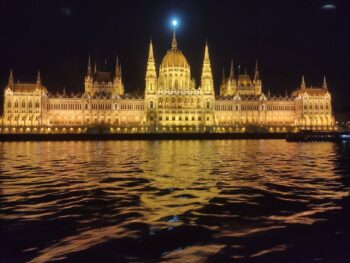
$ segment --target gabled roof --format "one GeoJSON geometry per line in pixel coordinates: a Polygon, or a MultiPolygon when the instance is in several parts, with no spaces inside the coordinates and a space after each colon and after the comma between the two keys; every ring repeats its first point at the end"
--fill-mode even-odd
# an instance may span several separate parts
{"type": "Polygon", "coordinates": [[[113,82],[113,76],[112,72],[96,72],[93,77],[93,81],[98,83],[103,82],[107,83],[109,82],[113,82]]]}

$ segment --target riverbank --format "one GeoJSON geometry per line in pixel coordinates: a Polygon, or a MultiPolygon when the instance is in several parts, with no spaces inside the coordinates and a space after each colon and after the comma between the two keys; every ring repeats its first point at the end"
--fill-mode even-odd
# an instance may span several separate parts
{"type": "Polygon", "coordinates": [[[65,134],[0,134],[0,141],[69,141],[104,140],[210,140],[233,139],[285,139],[287,134],[288,133],[133,133],[125,134],[121,133],[107,134],[87,134],[83,133],[79,134],[76,133],[72,134],[67,133],[65,134]]]}

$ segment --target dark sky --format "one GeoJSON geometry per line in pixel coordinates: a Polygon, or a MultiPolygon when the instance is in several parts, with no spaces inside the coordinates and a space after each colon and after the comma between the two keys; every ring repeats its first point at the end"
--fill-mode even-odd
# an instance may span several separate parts
{"type": "Polygon", "coordinates": [[[205,40],[208,40],[214,78],[218,90],[223,65],[228,73],[231,57],[242,69],[246,67],[252,72],[256,57],[259,62],[264,91],[271,90],[271,93],[282,94],[293,91],[300,83],[301,75],[305,73],[306,85],[319,86],[325,73],[333,96],[335,109],[340,110],[349,106],[350,96],[350,7],[347,0],[331,1],[306,0],[300,1],[273,0],[267,1],[182,0],[172,1],[167,0],[119,1],[91,1],[87,0],[75,1],[58,1],[52,0],[34,1],[0,0],[0,83],[2,91],[7,80],[10,68],[13,68],[16,80],[24,81],[35,81],[37,69],[41,68],[43,83],[52,91],[65,89],[76,92],[82,90],[88,55],[91,51],[93,61],[97,61],[98,69],[104,69],[104,61],[107,57],[107,68],[113,69],[117,54],[122,64],[124,80],[127,92],[143,90],[149,39],[153,38],[157,67],[171,43],[171,31],[170,20],[174,15],[180,19],[180,25],[177,31],[178,44],[189,61],[194,76],[199,83],[205,40]],[[324,10],[324,4],[333,4],[336,8],[324,10]]]}

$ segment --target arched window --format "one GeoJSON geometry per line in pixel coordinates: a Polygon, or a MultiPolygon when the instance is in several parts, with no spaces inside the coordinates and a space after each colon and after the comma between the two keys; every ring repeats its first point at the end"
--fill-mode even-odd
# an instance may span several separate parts
{"type": "Polygon", "coordinates": [[[311,102],[309,105],[309,109],[312,110],[312,107],[313,109],[311,102]]]}
{"type": "Polygon", "coordinates": [[[175,89],[178,89],[178,80],[175,80],[175,86],[174,84],[175,89]]]}
{"type": "Polygon", "coordinates": [[[11,101],[8,101],[7,106],[9,109],[11,106],[11,101]]]}
{"type": "Polygon", "coordinates": [[[211,108],[210,107],[210,103],[211,102],[207,101],[206,106],[207,109],[211,108]]]}
{"type": "Polygon", "coordinates": [[[28,106],[30,108],[32,108],[33,104],[32,106],[32,101],[29,101],[28,106]]]}
{"type": "Polygon", "coordinates": [[[197,99],[197,108],[201,108],[201,100],[199,99],[197,99]]]}
{"type": "Polygon", "coordinates": [[[153,109],[154,105],[153,101],[150,101],[150,108],[153,109]]]}
{"type": "Polygon", "coordinates": [[[18,101],[15,101],[15,108],[18,108],[18,101]]]}
{"type": "Polygon", "coordinates": [[[180,98],[178,100],[178,107],[181,108],[182,104],[182,102],[180,98]]]}
{"type": "Polygon", "coordinates": [[[22,101],[22,107],[25,107],[25,101],[22,101]]]}
{"type": "Polygon", "coordinates": [[[318,110],[318,104],[315,104],[315,109],[318,110]]]}

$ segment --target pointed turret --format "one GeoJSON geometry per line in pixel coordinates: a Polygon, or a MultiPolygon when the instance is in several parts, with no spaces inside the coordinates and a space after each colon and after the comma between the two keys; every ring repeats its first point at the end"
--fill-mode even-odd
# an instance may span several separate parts
{"type": "Polygon", "coordinates": [[[87,76],[91,77],[92,75],[91,60],[90,53],[88,59],[87,75],[87,76]]]}
{"type": "Polygon", "coordinates": [[[36,83],[37,87],[41,87],[41,81],[40,70],[38,70],[37,78],[36,83]]]}
{"type": "Polygon", "coordinates": [[[150,40],[149,48],[149,52],[147,64],[146,77],[146,93],[154,93],[156,89],[157,77],[156,69],[155,65],[155,61],[153,51],[153,47],[152,40],[150,40]]]}
{"type": "Polygon", "coordinates": [[[11,68],[8,81],[8,86],[11,88],[15,87],[14,86],[14,81],[13,72],[11,68]]]}
{"type": "Polygon", "coordinates": [[[325,89],[329,88],[328,87],[326,79],[326,78],[325,74],[324,77],[322,87],[325,89]]]}
{"type": "Polygon", "coordinates": [[[96,74],[97,70],[97,65],[95,61],[94,68],[94,74],[96,74]]]}
{"type": "Polygon", "coordinates": [[[115,73],[115,77],[117,78],[121,78],[122,74],[121,76],[121,65],[119,64],[119,60],[117,55],[116,60],[115,73]]]}
{"type": "Polygon", "coordinates": [[[305,82],[304,75],[302,75],[301,88],[305,88],[306,86],[305,82]]]}
{"type": "Polygon", "coordinates": [[[146,78],[148,76],[156,76],[155,62],[154,58],[153,49],[152,39],[151,41],[150,39],[149,52],[147,64],[146,78]]]}
{"type": "Polygon", "coordinates": [[[222,79],[221,85],[225,85],[226,82],[225,69],[223,66],[222,79]]]}
{"type": "Polygon", "coordinates": [[[254,80],[255,82],[259,80],[259,71],[258,66],[258,62],[256,59],[255,69],[254,80]]]}
{"type": "Polygon", "coordinates": [[[234,65],[233,60],[231,60],[230,75],[229,77],[231,81],[233,81],[235,76],[234,71],[234,65]]]}
{"type": "Polygon", "coordinates": [[[114,83],[115,89],[113,93],[113,96],[120,96],[124,95],[124,86],[122,80],[122,69],[120,63],[119,65],[119,60],[118,55],[116,58],[115,73],[114,83]]]}
{"type": "Polygon", "coordinates": [[[208,44],[206,41],[205,47],[204,58],[202,71],[201,82],[201,83],[202,90],[203,88],[206,93],[214,93],[213,80],[211,68],[210,58],[209,57],[208,44]]]}

